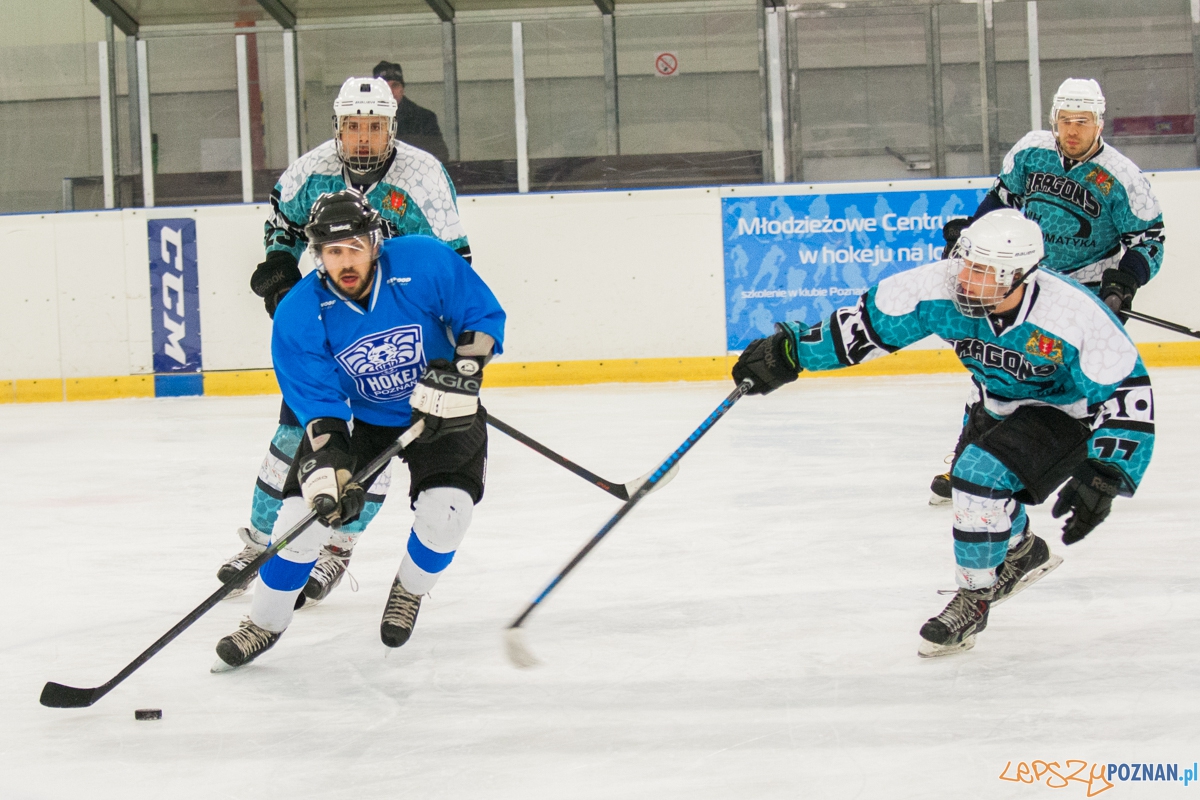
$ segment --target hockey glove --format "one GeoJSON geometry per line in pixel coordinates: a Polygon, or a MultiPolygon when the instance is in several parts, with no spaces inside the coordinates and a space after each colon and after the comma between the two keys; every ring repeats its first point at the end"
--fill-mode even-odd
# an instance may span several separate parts
{"type": "Polygon", "coordinates": [[[1133,297],[1140,285],[1135,277],[1120,269],[1106,269],[1103,274],[1099,295],[1101,299],[1118,317],[1121,322],[1125,323],[1128,318],[1123,312],[1130,310],[1133,297]]]}
{"type": "Polygon", "coordinates": [[[950,257],[950,254],[960,237],[963,230],[970,225],[971,220],[967,218],[955,218],[948,220],[943,227],[943,235],[946,243],[940,258],[944,260],[950,257]]]}
{"type": "Polygon", "coordinates": [[[1116,468],[1089,459],[1081,465],[1060,492],[1052,511],[1053,518],[1059,518],[1072,511],[1064,526],[1062,540],[1065,545],[1071,545],[1086,537],[1094,528],[1106,519],[1110,512],[1113,498],[1119,494],[1122,478],[1116,468]]]}
{"type": "Polygon", "coordinates": [[[464,430],[473,426],[479,407],[479,393],[482,380],[482,371],[474,361],[465,362],[477,368],[473,375],[463,375],[449,362],[442,358],[430,362],[410,397],[414,423],[418,420],[424,420],[424,430],[416,441],[427,442],[447,434],[464,430]]]}
{"type": "Polygon", "coordinates": [[[798,362],[794,340],[790,332],[777,323],[776,331],[772,336],[752,341],[743,351],[732,369],[732,376],[736,384],[741,384],[747,377],[754,383],[748,394],[767,394],[788,383],[795,381],[802,370],[798,362]]]}
{"type": "Polygon", "coordinates": [[[300,459],[298,473],[302,495],[323,522],[332,527],[339,527],[357,519],[365,504],[365,491],[361,485],[352,481],[354,459],[350,452],[350,434],[346,421],[334,418],[319,418],[310,422],[306,430],[312,452],[300,459]]]}
{"type": "Polygon", "coordinates": [[[257,295],[263,298],[267,312],[272,318],[281,299],[301,278],[297,260],[290,252],[277,250],[268,253],[265,261],[257,266],[251,278],[251,289],[257,295]]]}

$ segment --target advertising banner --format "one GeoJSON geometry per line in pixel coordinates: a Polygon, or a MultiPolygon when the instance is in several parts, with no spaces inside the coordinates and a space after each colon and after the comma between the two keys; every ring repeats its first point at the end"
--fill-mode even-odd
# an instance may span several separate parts
{"type": "Polygon", "coordinates": [[[148,220],[148,230],[153,358],[153,368],[156,373],[198,373],[202,367],[201,337],[195,220],[189,218],[148,220]]]}
{"type": "Polygon", "coordinates": [[[722,199],[727,348],[739,352],[752,340],[771,334],[775,323],[790,319],[815,325],[840,306],[852,305],[867,288],[890,275],[940,259],[944,243],[942,228],[948,219],[972,215],[988,189],[969,189],[726,197],[722,199]]]}

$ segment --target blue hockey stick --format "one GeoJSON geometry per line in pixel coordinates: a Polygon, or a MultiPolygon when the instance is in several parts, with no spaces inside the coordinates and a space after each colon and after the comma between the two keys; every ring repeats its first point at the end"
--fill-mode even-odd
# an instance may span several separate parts
{"type": "Polygon", "coordinates": [[[632,509],[639,501],[654,489],[656,484],[660,482],[680,460],[718,420],[728,412],[733,405],[753,387],[753,381],[746,379],[725,399],[649,477],[621,507],[557,574],[541,592],[506,629],[506,650],[511,661],[518,667],[532,667],[539,663],[526,645],[521,634],[521,627],[528,617],[587,555],[632,509]]]}

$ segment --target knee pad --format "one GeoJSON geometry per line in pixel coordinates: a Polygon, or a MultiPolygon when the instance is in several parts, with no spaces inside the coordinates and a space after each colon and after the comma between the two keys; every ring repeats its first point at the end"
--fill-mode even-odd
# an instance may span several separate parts
{"type": "MultiPolygon", "coordinates": [[[[329,528],[318,521],[313,523],[277,554],[284,559],[296,563],[307,563],[316,561],[321,547],[329,539],[329,528]]],[[[275,529],[272,535],[272,542],[276,541],[309,513],[310,509],[302,497],[289,497],[283,501],[275,529]]]]}
{"type": "Polygon", "coordinates": [[[449,487],[435,487],[421,492],[414,504],[416,515],[404,558],[398,573],[402,585],[412,594],[425,594],[432,588],[440,575],[450,563],[463,539],[472,517],[474,503],[469,493],[461,489],[449,487]]]}

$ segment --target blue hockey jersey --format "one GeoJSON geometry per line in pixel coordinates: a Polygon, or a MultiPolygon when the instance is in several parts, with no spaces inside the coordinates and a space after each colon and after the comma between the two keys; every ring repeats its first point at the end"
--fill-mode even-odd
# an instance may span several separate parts
{"type": "Polygon", "coordinates": [[[347,298],[318,270],[307,275],[282,299],[274,319],[272,358],[284,399],[303,425],[318,417],[355,418],[381,426],[406,426],[412,417],[408,399],[429,361],[441,358],[453,360],[456,339],[466,329],[488,334],[496,340],[495,353],[501,353],[506,316],[495,296],[465,260],[444,243],[428,236],[412,235],[384,241],[366,308],[347,298]]]}
{"type": "Polygon", "coordinates": [[[982,400],[987,411],[1000,419],[1026,404],[1051,405],[1091,425],[1090,457],[1116,466],[1128,478],[1122,493],[1133,494],[1149,463],[1154,444],[1154,410],[1150,381],[1138,351],[1115,316],[1098,298],[1078,283],[1050,271],[1035,271],[1029,278],[1020,308],[1012,325],[997,333],[991,318],[970,318],[959,313],[951,300],[947,272],[955,267],[951,261],[939,261],[886,278],[861,296],[856,306],[838,309],[818,327],[795,322],[783,323],[795,339],[800,366],[808,370],[829,370],[855,365],[889,354],[933,334],[949,343],[974,380],[974,400],[982,400]]]}

